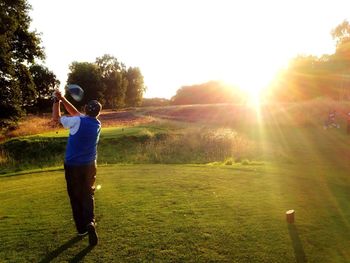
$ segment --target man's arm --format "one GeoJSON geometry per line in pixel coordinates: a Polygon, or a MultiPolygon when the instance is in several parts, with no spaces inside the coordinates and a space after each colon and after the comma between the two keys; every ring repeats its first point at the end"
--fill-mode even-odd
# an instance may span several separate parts
{"type": "MultiPolygon", "coordinates": [[[[82,114],[63,96],[62,95],[60,91],[56,90],[55,94],[58,100],[60,100],[63,104],[65,108],[71,116],[78,116],[82,114]]],[[[60,114],[59,117],[61,116],[60,114]]]]}
{"type": "Polygon", "coordinates": [[[58,122],[59,124],[59,118],[61,117],[60,106],[60,101],[56,101],[53,103],[52,110],[52,118],[53,122],[57,124],[58,122]]]}
{"type": "Polygon", "coordinates": [[[78,116],[82,114],[73,106],[75,105],[73,105],[63,96],[61,99],[62,102],[65,108],[71,116],[78,116]]]}

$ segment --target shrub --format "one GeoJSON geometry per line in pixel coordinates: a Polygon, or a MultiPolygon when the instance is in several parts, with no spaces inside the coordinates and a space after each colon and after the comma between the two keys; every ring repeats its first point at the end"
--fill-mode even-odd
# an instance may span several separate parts
{"type": "Polygon", "coordinates": [[[146,159],[153,163],[206,163],[218,161],[223,161],[226,159],[231,158],[231,163],[233,163],[232,159],[252,156],[253,144],[233,130],[229,129],[188,129],[178,134],[172,134],[162,139],[154,139],[154,138],[139,146],[139,159],[145,160],[146,159]]]}
{"type": "Polygon", "coordinates": [[[234,161],[231,159],[227,159],[229,160],[226,160],[224,164],[227,165],[233,165],[234,161]]]}
{"type": "Polygon", "coordinates": [[[35,168],[55,165],[62,164],[65,146],[66,146],[66,138],[41,138],[26,138],[12,139],[0,145],[0,160],[2,157],[3,161],[0,164],[2,169],[9,168],[14,168],[17,170],[22,170],[30,168],[35,168]]]}
{"type": "Polygon", "coordinates": [[[244,160],[243,159],[241,163],[243,164],[241,165],[249,165],[250,164],[249,160],[245,159],[244,160]]]}
{"type": "MultiPolygon", "coordinates": [[[[234,161],[252,157],[254,153],[254,145],[247,139],[235,131],[231,129],[187,128],[181,130],[176,133],[162,130],[155,131],[145,128],[133,134],[126,133],[120,136],[106,137],[102,136],[98,148],[98,163],[102,164],[111,163],[204,163],[225,162],[226,165],[232,165],[234,161]]],[[[56,165],[62,165],[67,139],[64,137],[32,137],[22,137],[9,140],[0,145],[0,162],[1,168],[18,169],[38,168],[56,165]]]]}

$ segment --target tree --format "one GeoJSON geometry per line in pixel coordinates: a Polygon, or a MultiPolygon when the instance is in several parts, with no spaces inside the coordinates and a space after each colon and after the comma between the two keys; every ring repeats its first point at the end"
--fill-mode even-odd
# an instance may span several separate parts
{"type": "Polygon", "coordinates": [[[102,85],[100,72],[96,64],[87,62],[73,62],[69,68],[71,72],[68,75],[68,83],[73,84],[77,84],[83,88],[84,92],[84,96],[82,101],[78,102],[74,101],[67,93],[67,97],[75,106],[80,107],[84,105],[91,100],[99,100],[101,104],[104,104],[103,93],[103,85],[102,85]]]}
{"type": "Polygon", "coordinates": [[[124,70],[122,71],[115,71],[111,74],[107,80],[108,81],[110,90],[112,95],[111,106],[113,108],[120,108],[124,106],[125,106],[125,99],[126,91],[128,83],[126,78],[125,76],[125,72],[124,70]]]}
{"type": "Polygon", "coordinates": [[[74,83],[82,86],[82,88],[90,95],[83,97],[85,98],[81,103],[73,102],[76,106],[81,106],[87,102],[87,99],[94,97],[99,99],[104,108],[120,108],[124,106],[136,106],[141,105],[143,94],[146,89],[140,69],[131,67],[129,67],[127,71],[124,64],[118,61],[118,59],[110,55],[106,54],[101,57],[96,58],[95,63],[90,63],[86,62],[82,63],[74,61],[70,67],[71,72],[68,78],[68,83],[74,83]]]}
{"type": "Polygon", "coordinates": [[[144,80],[142,75],[140,69],[136,67],[135,68],[131,67],[129,67],[127,71],[126,76],[128,83],[128,85],[126,91],[125,101],[127,106],[140,106],[142,101],[143,95],[143,94],[146,90],[146,88],[144,84],[144,80]]]}
{"type": "Polygon", "coordinates": [[[331,34],[333,38],[336,42],[336,47],[337,49],[342,48],[342,44],[343,45],[348,42],[349,42],[350,38],[350,25],[348,21],[346,20],[343,21],[343,22],[336,27],[331,31],[331,34]]]}
{"type": "Polygon", "coordinates": [[[36,102],[35,106],[38,111],[44,111],[49,109],[51,105],[51,99],[53,91],[59,86],[60,82],[56,77],[56,75],[46,67],[38,64],[35,64],[30,67],[30,72],[34,82],[36,90],[36,102]]]}
{"type": "Polygon", "coordinates": [[[220,82],[216,81],[210,81],[206,83],[189,86],[184,86],[177,90],[176,95],[171,98],[172,104],[176,105],[193,104],[204,104],[227,103],[241,103],[246,100],[246,96],[241,90],[236,87],[230,86],[220,82]]]}
{"type": "Polygon", "coordinates": [[[350,69],[350,26],[349,22],[345,20],[332,30],[331,34],[336,43],[336,50],[334,54],[328,55],[324,55],[320,57],[305,55],[296,57],[290,61],[288,69],[284,71],[280,74],[275,82],[273,87],[271,87],[270,98],[275,100],[284,101],[294,101],[307,100],[319,97],[329,97],[335,99],[350,99],[350,69]]]}
{"type": "Polygon", "coordinates": [[[333,29],[331,33],[333,38],[336,42],[336,51],[334,55],[332,57],[334,65],[335,68],[340,71],[349,71],[350,63],[350,26],[349,22],[345,20],[335,28],[333,29]]]}
{"type": "Polygon", "coordinates": [[[335,53],[331,56],[331,61],[333,73],[335,79],[341,95],[340,98],[343,99],[346,97],[349,97],[350,91],[350,81],[349,77],[350,73],[350,25],[348,21],[344,20],[342,23],[332,30],[332,36],[336,43],[336,49],[335,53]]]}
{"type": "Polygon", "coordinates": [[[318,57],[309,55],[299,55],[290,61],[288,68],[279,75],[277,84],[273,88],[273,92],[270,94],[272,99],[280,101],[294,101],[307,100],[323,96],[330,96],[328,97],[336,96],[331,87],[332,83],[331,84],[332,77],[330,76],[329,65],[329,57],[327,56],[318,57]]]}
{"type": "Polygon", "coordinates": [[[128,83],[126,77],[126,72],[125,65],[117,60],[117,58],[107,54],[96,59],[96,64],[100,72],[103,86],[105,91],[103,93],[106,103],[105,107],[110,108],[116,108],[121,107],[125,105],[125,94],[127,87],[128,83]]]}
{"type": "Polygon", "coordinates": [[[0,127],[4,127],[10,125],[12,121],[17,121],[23,112],[22,110],[23,106],[28,105],[34,102],[35,98],[34,84],[29,72],[28,65],[33,64],[36,58],[43,59],[44,55],[43,49],[40,45],[40,39],[38,35],[35,31],[29,31],[30,22],[31,20],[28,14],[30,7],[26,0],[0,0],[0,127]]]}
{"type": "Polygon", "coordinates": [[[19,64],[16,68],[15,72],[17,79],[18,82],[20,86],[20,90],[21,104],[22,108],[25,108],[33,106],[36,102],[36,97],[37,93],[35,85],[33,79],[29,70],[27,66],[23,64],[19,64]]]}

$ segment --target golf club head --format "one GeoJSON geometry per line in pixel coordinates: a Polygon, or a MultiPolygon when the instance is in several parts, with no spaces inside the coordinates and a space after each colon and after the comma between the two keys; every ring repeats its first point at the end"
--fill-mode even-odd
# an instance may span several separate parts
{"type": "Polygon", "coordinates": [[[83,99],[84,93],[83,89],[78,85],[76,84],[68,84],[66,90],[71,96],[74,100],[79,102],[80,101],[83,99]]]}

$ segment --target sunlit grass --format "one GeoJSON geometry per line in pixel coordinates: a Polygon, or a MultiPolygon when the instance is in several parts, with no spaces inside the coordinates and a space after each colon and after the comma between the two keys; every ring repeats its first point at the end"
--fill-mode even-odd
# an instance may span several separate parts
{"type": "MultiPolygon", "coordinates": [[[[340,112],[348,109],[349,104],[318,100],[305,103],[298,103],[261,105],[259,114],[252,108],[233,105],[211,105],[172,107],[157,109],[165,117],[169,116],[182,122],[164,120],[150,124],[126,127],[109,127],[102,130],[97,181],[100,188],[96,193],[96,211],[101,242],[94,250],[86,250],[87,240],[71,244],[69,248],[57,253],[75,234],[65,187],[63,170],[28,173],[4,173],[0,178],[1,199],[0,212],[0,261],[12,262],[69,261],[73,262],[83,255],[85,262],[142,261],[163,262],[350,262],[350,256],[350,183],[349,174],[350,138],[346,131],[346,119],[338,115],[340,129],[323,130],[323,123],[330,107],[340,112]],[[295,225],[287,226],[284,212],[290,209],[297,211],[295,225]],[[138,163],[177,163],[173,165],[134,164],[138,163]],[[112,163],[121,163],[124,165],[105,165],[112,163]]],[[[60,145],[64,148],[66,134],[51,132],[44,135],[18,138],[25,144],[30,143],[45,156],[54,153],[60,145]],[[52,148],[42,147],[41,140],[49,140],[52,148]]],[[[17,159],[28,151],[19,143],[17,159]]],[[[35,163],[50,164],[39,156],[30,159],[35,163]]],[[[63,157],[59,154],[56,160],[62,166],[63,157]]],[[[1,156],[6,163],[8,155],[3,152],[1,156]]],[[[18,162],[22,169],[25,162],[18,162]]]]}
{"type": "Polygon", "coordinates": [[[51,117],[48,113],[47,115],[38,116],[34,115],[29,115],[25,118],[19,122],[18,128],[10,131],[7,133],[7,137],[17,137],[21,136],[32,135],[44,132],[55,131],[53,130],[58,129],[52,125],[51,117]]]}
{"type": "Polygon", "coordinates": [[[159,138],[153,138],[140,145],[136,157],[136,162],[157,163],[199,163],[222,162],[228,159],[231,159],[239,162],[243,159],[250,159],[255,158],[255,145],[248,138],[232,129],[226,128],[203,128],[193,127],[166,134],[159,138]]]}
{"type": "MultiPolygon", "coordinates": [[[[323,132],[323,123],[328,114],[328,109],[333,108],[340,112],[346,112],[348,104],[324,100],[318,100],[303,103],[290,103],[262,104],[256,108],[246,105],[221,104],[217,105],[198,105],[155,108],[138,110],[137,115],[154,115],[152,122],[141,125],[106,127],[102,129],[98,160],[100,164],[123,163],[197,163],[225,162],[228,160],[239,161],[246,159],[250,161],[270,160],[274,158],[281,158],[290,159],[289,148],[306,147],[311,150],[316,146],[300,133],[322,132],[324,136],[336,136],[331,132],[323,132]],[[291,138],[298,138],[295,146],[291,144],[291,138]]],[[[1,173],[45,167],[52,165],[56,166],[62,163],[68,130],[54,129],[39,134],[23,137],[1,144],[1,173]]],[[[337,118],[340,124],[340,132],[345,132],[346,119],[340,114],[337,118]]]]}
{"type": "Polygon", "coordinates": [[[141,261],[167,262],[171,261],[202,262],[216,261],[229,262],[294,262],[298,258],[308,262],[346,262],[350,259],[349,216],[349,181],[347,169],[341,166],[333,166],[331,160],[324,159],[325,163],[273,163],[261,165],[145,165],[114,165],[99,167],[96,184],[101,186],[96,193],[96,208],[97,228],[100,238],[100,244],[92,250],[87,250],[87,239],[68,243],[76,236],[65,186],[63,170],[26,174],[0,178],[1,193],[0,220],[1,237],[0,260],[7,262],[36,262],[53,260],[58,262],[73,261],[81,255],[86,263],[102,260],[106,262],[141,261]],[[291,209],[296,210],[296,220],[294,226],[288,226],[285,220],[285,211],[291,209]]]}

